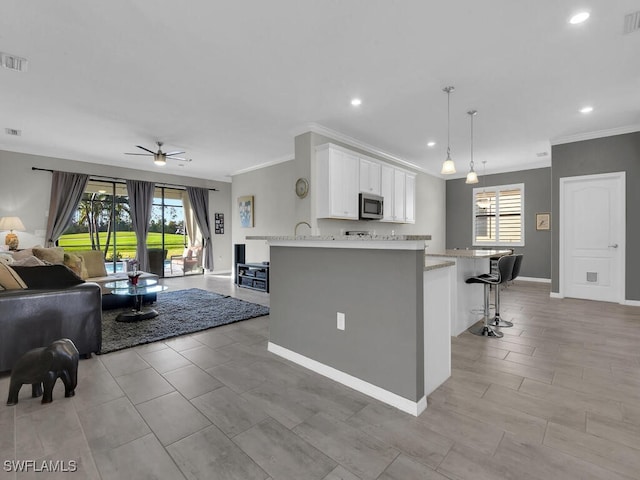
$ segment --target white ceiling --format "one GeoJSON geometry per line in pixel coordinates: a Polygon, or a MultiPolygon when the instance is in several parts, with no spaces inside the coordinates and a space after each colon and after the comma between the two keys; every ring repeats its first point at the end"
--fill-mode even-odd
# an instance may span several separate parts
{"type": "Polygon", "coordinates": [[[474,156],[477,168],[485,159],[487,172],[515,170],[550,165],[550,156],[539,158],[537,153],[550,151],[550,142],[601,130],[632,131],[640,124],[640,32],[623,35],[624,15],[640,9],[637,0],[439,1],[413,0],[188,0],[111,0],[107,2],[79,2],[75,0],[2,0],[0,7],[0,51],[28,58],[28,72],[22,73],[0,68],[0,149],[142,169],[156,168],[150,158],[125,156],[139,144],[153,149],[155,140],[165,141],[166,150],[186,150],[191,163],[168,162],[166,172],[229,181],[231,174],[268,162],[293,158],[293,137],[311,123],[340,133],[439,175],[440,166],[446,155],[446,95],[441,88],[455,85],[451,98],[451,151],[461,177],[467,172],[470,155],[470,125],[467,110],[474,108],[479,112],[474,121],[474,156]],[[592,13],[585,24],[570,25],[567,18],[583,8],[592,13]],[[4,134],[5,127],[23,130],[19,138],[4,134]],[[359,107],[350,106],[350,98],[358,96],[364,103],[359,107]],[[587,104],[595,108],[588,116],[577,111],[587,104]],[[429,140],[437,141],[435,148],[426,147],[429,140]]]}

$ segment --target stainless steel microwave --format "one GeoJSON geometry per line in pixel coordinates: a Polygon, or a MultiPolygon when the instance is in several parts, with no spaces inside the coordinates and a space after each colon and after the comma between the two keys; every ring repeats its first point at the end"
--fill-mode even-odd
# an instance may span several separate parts
{"type": "Polygon", "coordinates": [[[383,207],[384,201],[382,196],[366,193],[359,193],[359,218],[362,220],[378,220],[383,218],[383,207]]]}

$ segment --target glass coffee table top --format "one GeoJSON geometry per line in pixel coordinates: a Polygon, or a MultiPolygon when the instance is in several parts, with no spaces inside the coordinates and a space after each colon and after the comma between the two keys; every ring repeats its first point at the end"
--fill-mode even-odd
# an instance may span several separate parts
{"type": "Polygon", "coordinates": [[[128,312],[123,312],[117,316],[116,321],[125,322],[131,322],[149,319],[158,316],[158,312],[154,309],[148,308],[143,308],[143,300],[145,295],[153,293],[157,293],[168,289],[168,287],[158,284],[157,278],[139,278],[137,284],[133,285],[128,279],[105,283],[104,288],[111,290],[111,294],[131,296],[135,297],[134,305],[134,309],[128,312]]]}

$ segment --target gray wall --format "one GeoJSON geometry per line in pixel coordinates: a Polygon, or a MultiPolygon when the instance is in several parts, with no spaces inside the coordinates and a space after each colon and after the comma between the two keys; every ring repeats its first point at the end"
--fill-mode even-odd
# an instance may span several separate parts
{"type": "MultiPolygon", "coordinates": [[[[300,200],[296,195],[294,189],[296,174],[294,160],[289,161],[234,176],[231,189],[233,218],[233,244],[246,243],[246,262],[259,262],[269,260],[269,247],[266,242],[253,240],[246,241],[244,237],[252,235],[293,235],[295,223],[302,220],[308,221],[308,217],[297,213],[296,208],[300,200]],[[254,195],[254,228],[241,228],[238,219],[238,196],[254,195]]],[[[299,229],[299,233],[308,233],[309,229],[305,227],[299,229]]]]}
{"type": "Polygon", "coordinates": [[[551,212],[551,168],[536,169],[489,175],[479,177],[480,183],[473,185],[465,185],[465,179],[447,180],[446,185],[446,238],[447,248],[472,248],[472,197],[473,187],[506,185],[524,183],[525,187],[525,247],[514,247],[515,252],[525,254],[520,275],[526,277],[545,279],[551,279],[551,251],[552,231],[536,231],[535,213],[551,212]]]}
{"type": "Polygon", "coordinates": [[[423,251],[372,250],[287,247],[271,247],[271,293],[270,338],[271,342],[366,381],[413,401],[418,401],[424,394],[423,305],[423,251]],[[345,331],[336,329],[336,312],[345,312],[345,331]]]}
{"type": "Polygon", "coordinates": [[[639,212],[640,198],[640,189],[637,184],[640,179],[640,132],[633,133],[552,146],[552,191],[553,199],[552,222],[552,292],[559,292],[559,178],[624,171],[626,175],[626,256],[625,262],[626,274],[626,300],[640,300],[640,249],[636,248],[640,245],[640,216],[639,212]]]}
{"type": "Polygon", "coordinates": [[[230,203],[231,187],[229,183],[165,174],[149,171],[136,170],[48,157],[24,154],[0,150],[0,216],[19,216],[25,225],[27,232],[19,232],[20,244],[25,247],[44,243],[44,239],[50,199],[51,177],[50,172],[33,171],[32,167],[90,174],[114,178],[147,180],[167,184],[197,186],[207,188],[215,188],[220,191],[210,193],[211,226],[214,226],[214,213],[225,213],[225,235],[213,235],[214,251],[214,271],[230,271],[232,254],[231,239],[231,207],[230,203]]]}

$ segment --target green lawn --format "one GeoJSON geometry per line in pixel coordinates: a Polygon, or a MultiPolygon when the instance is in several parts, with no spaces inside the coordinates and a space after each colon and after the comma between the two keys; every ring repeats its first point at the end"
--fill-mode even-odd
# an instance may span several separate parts
{"type": "MultiPolygon", "coordinates": [[[[91,249],[91,241],[88,233],[79,233],[77,234],[65,234],[59,238],[58,245],[68,251],[75,251],[91,249]]],[[[117,250],[121,258],[135,258],[136,254],[136,237],[134,232],[117,232],[117,250]]],[[[184,245],[184,236],[180,234],[165,234],[165,248],[168,250],[167,259],[172,255],[179,255],[183,253],[184,245]]],[[[148,248],[162,248],[162,233],[152,232],[148,234],[147,243],[148,248]]],[[[104,250],[104,246],[107,236],[106,232],[100,232],[101,249],[104,250]]],[[[110,251],[113,249],[113,235],[111,238],[110,251]]]]}

